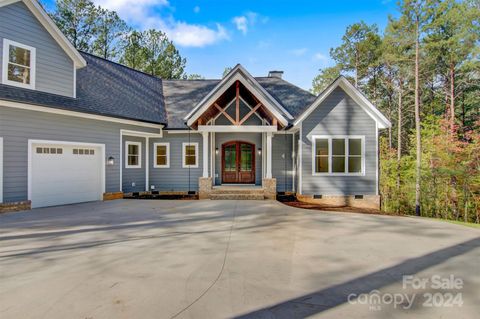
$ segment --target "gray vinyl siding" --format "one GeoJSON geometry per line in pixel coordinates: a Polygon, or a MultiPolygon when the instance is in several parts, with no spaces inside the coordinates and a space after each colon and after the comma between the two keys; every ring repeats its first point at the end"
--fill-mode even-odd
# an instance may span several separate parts
{"type": "Polygon", "coordinates": [[[221,158],[222,144],[231,141],[244,141],[252,143],[255,145],[255,185],[262,185],[262,157],[264,153],[262,151],[262,155],[258,155],[257,149],[262,147],[262,138],[261,133],[215,133],[215,148],[218,148],[219,154],[215,156],[215,184],[220,185],[222,181],[221,180],[222,175],[221,158]]]}
{"type": "Polygon", "coordinates": [[[122,189],[124,193],[146,191],[145,187],[146,179],[146,139],[142,137],[131,136],[123,135],[122,142],[123,151],[122,152],[122,161],[123,165],[122,174],[122,189]],[[127,164],[126,151],[127,147],[126,142],[141,142],[141,167],[137,168],[126,168],[127,164]]]}
{"type": "Polygon", "coordinates": [[[357,194],[370,195],[376,195],[376,162],[377,158],[376,149],[376,124],[374,120],[340,88],[336,88],[302,123],[302,134],[301,138],[302,146],[302,194],[307,195],[319,194],[328,195],[353,195],[357,194]],[[365,176],[312,176],[312,146],[311,139],[312,135],[360,135],[365,136],[365,176]]]}
{"type": "Polygon", "coordinates": [[[275,135],[272,140],[272,177],[276,178],[277,182],[277,191],[281,192],[292,191],[293,187],[293,163],[292,134],[284,134],[280,133],[275,135]]]}
{"type": "MultiPolygon", "coordinates": [[[[73,93],[74,77],[73,62],[48,32],[30,11],[22,1],[0,8],[0,59],[3,59],[3,39],[7,39],[21,43],[36,48],[36,90],[56,94],[72,97],[73,93]]],[[[0,78],[2,75],[2,68],[3,63],[0,63],[0,78]]]]}
{"type": "Polygon", "coordinates": [[[165,131],[162,138],[149,138],[149,172],[150,180],[149,184],[155,186],[155,190],[164,191],[198,191],[198,179],[203,175],[203,150],[202,135],[194,132],[190,133],[190,143],[198,143],[198,168],[183,168],[182,161],[182,144],[189,141],[188,134],[170,134],[165,131]],[[154,153],[153,144],[158,142],[166,143],[170,143],[170,168],[153,168],[154,158],[154,153]]]}
{"type": "Polygon", "coordinates": [[[158,133],[158,129],[154,129],[108,122],[61,115],[57,115],[41,112],[9,108],[0,106],[0,135],[4,140],[4,202],[27,200],[28,162],[28,139],[43,140],[49,140],[105,144],[105,154],[107,158],[111,156],[115,158],[115,165],[106,167],[106,192],[115,192],[120,191],[120,129],[158,133]]]}
{"type": "MultiPolygon", "coordinates": [[[[242,125],[262,125],[262,122],[260,118],[258,118],[256,114],[252,114],[242,125]]],[[[240,100],[239,107],[239,114],[241,119],[251,111],[251,108],[246,105],[242,100],[240,100]]],[[[215,125],[232,125],[231,121],[222,114],[215,121],[215,125]]],[[[234,119],[236,118],[236,112],[235,101],[232,101],[226,111],[226,113],[234,119]]]]}
{"type": "Polygon", "coordinates": [[[294,133],[293,143],[294,161],[294,189],[293,187],[294,192],[298,192],[299,190],[299,178],[300,174],[299,149],[299,136],[300,136],[299,132],[294,133]]]}

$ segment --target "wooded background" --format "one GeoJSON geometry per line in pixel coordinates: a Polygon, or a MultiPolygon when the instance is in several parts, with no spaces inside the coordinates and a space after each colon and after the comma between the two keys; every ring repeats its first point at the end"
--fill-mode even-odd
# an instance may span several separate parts
{"type": "MultiPolygon", "coordinates": [[[[380,186],[383,210],[402,213],[480,223],[480,0],[404,0],[397,3],[398,11],[388,18],[386,30],[379,30],[377,26],[360,21],[347,27],[340,46],[330,49],[330,55],[335,65],[321,70],[312,82],[312,93],[319,94],[340,75],[344,75],[370,99],[391,121],[394,126],[380,136],[380,186]]],[[[96,6],[89,0],[57,0],[54,11],[49,13],[63,32],[76,48],[165,79],[201,79],[202,75],[185,73],[186,60],[162,30],[137,31],[130,27],[114,12],[96,6]]]]}

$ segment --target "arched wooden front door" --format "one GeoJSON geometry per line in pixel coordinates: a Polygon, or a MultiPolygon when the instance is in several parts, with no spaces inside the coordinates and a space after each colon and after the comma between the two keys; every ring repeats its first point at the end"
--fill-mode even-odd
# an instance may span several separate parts
{"type": "Polygon", "coordinates": [[[222,144],[222,183],[226,183],[255,184],[255,145],[251,143],[240,141],[233,141],[222,144]]]}

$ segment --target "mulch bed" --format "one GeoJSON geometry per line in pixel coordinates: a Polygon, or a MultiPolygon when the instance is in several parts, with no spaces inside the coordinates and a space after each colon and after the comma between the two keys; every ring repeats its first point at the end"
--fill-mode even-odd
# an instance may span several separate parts
{"type": "Polygon", "coordinates": [[[382,210],[363,208],[359,208],[348,206],[335,206],[318,204],[314,204],[302,202],[295,200],[287,200],[285,201],[280,198],[279,197],[279,201],[286,205],[298,208],[314,210],[326,211],[339,212],[345,212],[358,213],[379,215],[402,216],[402,214],[380,211],[382,210]]]}

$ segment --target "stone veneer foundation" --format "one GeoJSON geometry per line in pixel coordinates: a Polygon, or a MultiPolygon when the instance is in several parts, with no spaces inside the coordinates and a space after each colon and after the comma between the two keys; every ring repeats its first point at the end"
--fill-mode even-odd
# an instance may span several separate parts
{"type": "Polygon", "coordinates": [[[262,182],[262,186],[264,191],[264,195],[265,199],[274,200],[276,199],[276,193],[277,195],[276,187],[277,181],[276,183],[276,178],[263,178],[262,182]]]}
{"type": "Polygon", "coordinates": [[[199,180],[199,190],[198,195],[199,199],[209,199],[212,192],[212,177],[200,177],[199,180]]]}

